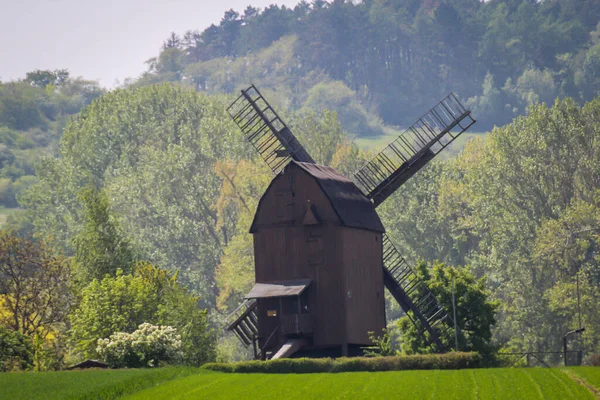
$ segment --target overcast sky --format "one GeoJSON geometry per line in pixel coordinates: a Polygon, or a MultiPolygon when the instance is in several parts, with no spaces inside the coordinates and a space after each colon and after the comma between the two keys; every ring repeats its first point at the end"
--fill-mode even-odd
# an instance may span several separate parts
{"type": "Polygon", "coordinates": [[[5,81],[23,78],[26,72],[38,69],[69,69],[72,75],[100,81],[101,86],[113,87],[115,83],[129,77],[136,77],[145,70],[144,60],[156,56],[163,42],[172,31],[182,34],[189,29],[203,30],[213,23],[218,24],[226,10],[233,9],[241,13],[249,5],[263,8],[273,3],[293,7],[300,0],[94,0],[0,0],[0,14],[2,18],[0,25],[0,80],[5,81]]]}

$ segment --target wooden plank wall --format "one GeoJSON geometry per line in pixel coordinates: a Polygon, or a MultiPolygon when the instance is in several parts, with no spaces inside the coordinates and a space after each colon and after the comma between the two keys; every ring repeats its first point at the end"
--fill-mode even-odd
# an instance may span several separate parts
{"type": "Polygon", "coordinates": [[[379,335],[385,326],[385,308],[382,257],[382,233],[342,227],[343,236],[344,276],[345,283],[347,322],[348,343],[364,345],[372,344],[368,336],[369,330],[379,335]]]}
{"type": "MultiPolygon", "coordinates": [[[[305,229],[301,227],[280,227],[261,230],[254,235],[256,282],[268,282],[309,278],[314,281],[308,289],[308,308],[313,320],[314,330],[314,345],[321,346],[345,343],[346,314],[344,296],[345,289],[342,256],[342,236],[339,227],[331,225],[322,225],[305,229]]],[[[267,310],[259,310],[262,315],[267,310]]],[[[267,314],[258,316],[264,318],[267,314]]]]}
{"type": "MultiPolygon", "coordinates": [[[[385,325],[382,261],[381,233],[343,227],[329,201],[314,178],[298,167],[293,165],[277,177],[261,201],[256,217],[254,239],[256,282],[265,282],[311,278],[313,283],[308,290],[309,312],[312,316],[314,328],[314,346],[335,346],[347,343],[369,344],[367,331],[380,331],[385,325]],[[302,221],[307,205],[308,199],[323,222],[319,225],[303,226],[302,221]]],[[[268,335],[277,319],[270,317],[261,329],[261,336],[268,335]]],[[[259,320],[264,322],[266,315],[268,301],[259,303],[259,320]]]]}

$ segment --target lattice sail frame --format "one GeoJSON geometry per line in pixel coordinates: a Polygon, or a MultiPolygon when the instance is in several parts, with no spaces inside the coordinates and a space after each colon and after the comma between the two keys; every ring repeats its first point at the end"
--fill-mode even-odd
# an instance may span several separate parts
{"type": "Polygon", "coordinates": [[[301,162],[316,163],[298,141],[287,126],[253,84],[249,88],[242,90],[240,95],[227,109],[232,118],[242,131],[248,140],[275,174],[279,173],[288,162],[293,159],[301,162]]]}
{"type": "Polygon", "coordinates": [[[470,111],[465,108],[454,94],[450,93],[416,122],[386,147],[354,175],[354,180],[368,198],[374,201],[375,206],[380,204],[429,161],[475,123],[470,111]]]}

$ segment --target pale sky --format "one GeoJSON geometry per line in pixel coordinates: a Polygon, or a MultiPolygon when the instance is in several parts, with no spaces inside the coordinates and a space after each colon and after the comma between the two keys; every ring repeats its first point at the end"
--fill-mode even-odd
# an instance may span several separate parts
{"type": "Polygon", "coordinates": [[[2,21],[0,25],[0,80],[4,82],[25,77],[25,73],[37,69],[70,69],[71,75],[99,81],[102,86],[111,87],[129,77],[136,77],[146,69],[145,60],[157,55],[163,42],[172,31],[182,35],[186,30],[203,30],[211,24],[218,24],[226,10],[233,9],[241,13],[249,5],[262,8],[271,4],[285,5],[291,8],[301,0],[144,0],[0,0],[0,13],[2,21]]]}

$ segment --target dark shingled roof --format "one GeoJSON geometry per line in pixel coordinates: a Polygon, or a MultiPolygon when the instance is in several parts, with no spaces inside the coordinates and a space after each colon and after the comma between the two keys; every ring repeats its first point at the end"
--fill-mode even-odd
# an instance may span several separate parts
{"type": "MultiPolygon", "coordinates": [[[[296,165],[313,177],[317,182],[327,197],[343,225],[351,227],[381,232],[386,232],[379,217],[376,212],[373,204],[360,190],[353,182],[332,168],[320,165],[295,161],[291,161],[284,169],[284,171],[292,165],[296,165]]],[[[254,220],[250,231],[255,232],[254,220]]]]}
{"type": "Polygon", "coordinates": [[[376,212],[372,202],[363,194],[353,182],[332,168],[315,164],[292,161],[292,163],[297,165],[314,177],[330,201],[333,208],[344,225],[346,226],[376,231],[385,232],[384,228],[379,217],[376,212]]]}

